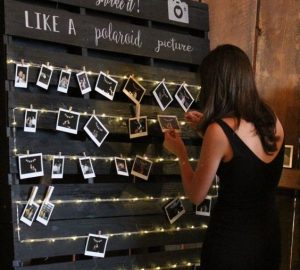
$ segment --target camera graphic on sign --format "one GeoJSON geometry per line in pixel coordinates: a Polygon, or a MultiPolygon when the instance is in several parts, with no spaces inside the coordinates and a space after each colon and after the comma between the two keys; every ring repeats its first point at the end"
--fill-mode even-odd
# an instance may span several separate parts
{"type": "Polygon", "coordinates": [[[168,12],[169,20],[175,21],[188,24],[189,22],[188,4],[179,0],[168,0],[168,12]]]}

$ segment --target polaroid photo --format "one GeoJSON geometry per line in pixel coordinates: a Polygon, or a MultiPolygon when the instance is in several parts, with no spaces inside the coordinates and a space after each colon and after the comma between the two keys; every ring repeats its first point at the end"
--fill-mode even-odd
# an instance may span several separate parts
{"type": "Polygon", "coordinates": [[[130,139],[139,137],[146,136],[148,135],[147,116],[140,116],[142,117],[129,118],[129,135],[130,139]]]}
{"type": "Polygon", "coordinates": [[[29,65],[24,64],[18,64],[16,65],[15,78],[15,87],[26,88],[27,88],[28,82],[29,69],[29,65]]]}
{"type": "Polygon", "coordinates": [[[84,158],[79,158],[80,165],[84,179],[94,178],[96,176],[94,172],[93,166],[90,157],[82,157],[84,158]]]}
{"type": "Polygon", "coordinates": [[[104,258],[108,241],[108,236],[104,235],[90,234],[89,233],[85,249],[84,255],[88,256],[99,257],[104,258]]]}
{"type": "Polygon", "coordinates": [[[173,98],[170,93],[163,80],[162,82],[160,82],[158,86],[157,86],[153,92],[153,94],[162,111],[164,111],[169,105],[173,100],[173,98]]]}
{"type": "Polygon", "coordinates": [[[48,223],[50,219],[52,213],[54,209],[55,205],[49,202],[43,202],[42,207],[41,205],[40,210],[37,216],[37,218],[36,220],[46,226],[47,226],[48,223]]]}
{"type": "Polygon", "coordinates": [[[44,176],[43,161],[42,153],[35,153],[37,154],[22,155],[18,157],[20,179],[24,179],[36,177],[44,176]]]}
{"type": "Polygon", "coordinates": [[[53,71],[52,67],[48,66],[47,66],[43,64],[40,70],[40,71],[37,82],[36,84],[42,88],[46,89],[47,90],[49,86],[53,71]]]}
{"type": "Polygon", "coordinates": [[[294,146],[292,145],[285,145],[284,148],[285,146],[284,153],[284,158],[283,167],[286,168],[292,168],[293,154],[293,150],[294,146]]]}
{"type": "Polygon", "coordinates": [[[71,75],[71,71],[62,69],[60,75],[58,85],[57,91],[64,93],[67,93],[68,91],[71,75]]]}
{"type": "Polygon", "coordinates": [[[78,128],[80,116],[80,113],[67,110],[60,108],[58,114],[56,126],[56,130],[65,132],[73,134],[77,134],[78,132],[78,128]]]}
{"type": "Polygon", "coordinates": [[[63,177],[64,169],[64,165],[65,157],[63,156],[54,156],[53,158],[52,165],[52,169],[51,178],[54,179],[62,179],[63,177]]]}
{"type": "Polygon", "coordinates": [[[123,89],[123,92],[136,104],[142,103],[141,102],[141,101],[146,91],[146,89],[138,82],[131,76],[130,76],[125,85],[123,89]]]}
{"type": "Polygon", "coordinates": [[[81,72],[76,74],[76,75],[78,82],[82,95],[83,95],[91,91],[91,88],[87,73],[85,72],[87,71],[83,71],[81,72]]]}
{"type": "Polygon", "coordinates": [[[115,157],[114,160],[115,160],[115,164],[116,170],[118,175],[129,176],[127,165],[126,159],[125,158],[115,157]]]}
{"type": "Polygon", "coordinates": [[[135,159],[132,167],[131,174],[144,180],[148,180],[148,179],[151,169],[153,162],[138,155],[137,155],[135,159]]]}
{"type": "Polygon", "coordinates": [[[104,96],[110,100],[113,100],[114,96],[118,83],[117,81],[108,75],[101,71],[99,74],[96,84],[95,91],[96,91],[104,96]]]}
{"type": "Polygon", "coordinates": [[[84,129],[85,131],[97,146],[100,147],[103,142],[109,133],[109,132],[106,128],[101,122],[95,115],[92,115],[85,126],[84,125],[84,129]]]}
{"type": "Polygon", "coordinates": [[[37,203],[33,202],[32,201],[30,205],[28,201],[21,216],[20,221],[21,221],[26,224],[26,225],[31,226],[34,220],[39,208],[39,205],[37,203]]]}
{"type": "Polygon", "coordinates": [[[173,223],[179,218],[186,212],[182,202],[180,199],[181,198],[175,198],[164,207],[165,209],[166,214],[170,223],[172,224],[173,223]]]}
{"type": "Polygon", "coordinates": [[[188,90],[184,84],[182,84],[177,91],[175,95],[175,97],[178,102],[184,111],[187,112],[190,107],[194,101],[194,99],[193,97],[188,90]]]}
{"type": "Polygon", "coordinates": [[[170,115],[157,115],[157,118],[161,128],[162,132],[165,132],[169,130],[173,130],[177,132],[180,132],[180,128],[179,123],[177,117],[178,116],[170,115]]]}
{"type": "Polygon", "coordinates": [[[210,196],[206,196],[206,197],[202,203],[196,206],[196,215],[206,216],[210,216],[211,209],[212,203],[212,197],[210,196]]]}
{"type": "Polygon", "coordinates": [[[26,109],[25,113],[24,126],[24,132],[31,132],[35,133],[36,132],[37,124],[37,120],[38,110],[30,109],[26,109]]]}

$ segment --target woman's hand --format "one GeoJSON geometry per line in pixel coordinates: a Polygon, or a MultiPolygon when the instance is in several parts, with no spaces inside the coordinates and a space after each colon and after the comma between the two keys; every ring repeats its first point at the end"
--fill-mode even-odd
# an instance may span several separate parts
{"type": "Polygon", "coordinates": [[[179,158],[186,156],[186,148],[179,134],[173,130],[171,130],[165,132],[165,137],[163,145],[168,151],[174,154],[179,158]]]}
{"type": "Polygon", "coordinates": [[[191,128],[196,129],[201,122],[203,118],[203,114],[201,112],[195,111],[190,111],[186,113],[185,116],[186,121],[187,121],[191,128]]]}

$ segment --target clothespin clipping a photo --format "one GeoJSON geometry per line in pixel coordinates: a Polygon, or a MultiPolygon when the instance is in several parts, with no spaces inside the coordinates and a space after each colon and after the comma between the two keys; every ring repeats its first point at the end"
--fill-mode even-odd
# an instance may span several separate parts
{"type": "Polygon", "coordinates": [[[136,117],[139,121],[140,115],[140,107],[141,109],[140,103],[137,103],[135,109],[136,117]]]}
{"type": "Polygon", "coordinates": [[[21,59],[21,63],[24,67],[25,64],[24,59],[21,59]]]}
{"type": "Polygon", "coordinates": [[[83,71],[86,71],[86,67],[84,65],[82,68],[83,71]]]}
{"type": "Polygon", "coordinates": [[[30,153],[30,151],[28,150],[26,150],[26,154],[29,155],[30,153]]]}
{"type": "Polygon", "coordinates": [[[47,204],[49,201],[53,192],[54,188],[54,186],[49,186],[45,197],[44,199],[44,203],[47,204]]]}
{"type": "Polygon", "coordinates": [[[32,190],[28,201],[28,205],[32,205],[32,203],[33,203],[36,196],[38,190],[38,186],[34,186],[32,190]]]}
{"type": "Polygon", "coordinates": [[[69,109],[69,111],[72,111],[72,106],[70,106],[69,109]]]}

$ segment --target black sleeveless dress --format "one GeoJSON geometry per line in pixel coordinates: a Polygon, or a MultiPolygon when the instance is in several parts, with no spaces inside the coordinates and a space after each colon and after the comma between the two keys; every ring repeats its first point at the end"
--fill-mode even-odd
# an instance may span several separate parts
{"type": "Polygon", "coordinates": [[[221,126],[227,137],[233,150],[233,158],[228,162],[222,162],[219,167],[217,173],[220,179],[219,198],[211,214],[210,222],[202,249],[200,270],[278,270],[280,266],[281,251],[279,222],[275,199],[276,190],[282,171],[284,152],[284,144],[281,148],[278,154],[272,162],[266,163],[259,159],[224,121],[220,120],[216,122],[221,126]]]}

